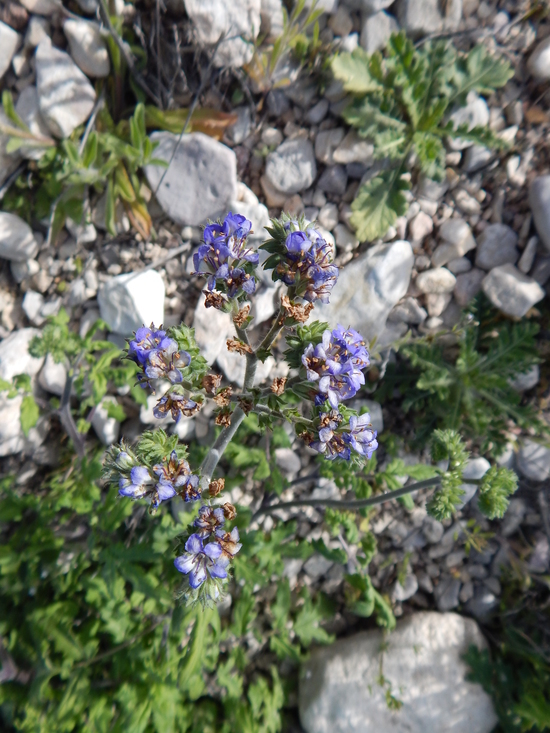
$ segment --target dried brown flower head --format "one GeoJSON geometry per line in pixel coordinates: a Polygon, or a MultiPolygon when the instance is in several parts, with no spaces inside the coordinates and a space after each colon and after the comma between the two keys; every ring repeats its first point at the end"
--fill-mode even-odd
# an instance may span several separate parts
{"type": "Polygon", "coordinates": [[[281,301],[283,308],[288,316],[301,323],[305,323],[308,319],[311,312],[314,306],[313,303],[307,303],[303,305],[291,302],[287,295],[283,295],[281,301]]]}
{"type": "Polygon", "coordinates": [[[224,407],[217,415],[215,419],[215,424],[219,426],[225,427],[229,427],[231,423],[232,410],[225,408],[224,407]]]}
{"type": "Polygon", "coordinates": [[[248,345],[237,339],[227,339],[227,349],[231,352],[236,352],[241,355],[252,354],[253,352],[252,348],[248,345]]]}
{"type": "Polygon", "coordinates": [[[229,405],[232,392],[232,387],[226,387],[216,394],[213,398],[214,401],[218,406],[223,407],[229,405]]]}
{"type": "Polygon", "coordinates": [[[285,377],[278,377],[273,380],[273,382],[271,386],[271,390],[274,394],[279,396],[283,394],[286,386],[287,378],[285,377]]]}
{"type": "Polygon", "coordinates": [[[223,376],[211,373],[204,376],[202,381],[202,385],[208,394],[214,394],[219,387],[223,376]]]}
{"type": "Polygon", "coordinates": [[[306,430],[298,434],[298,438],[299,437],[308,445],[310,445],[315,440],[315,436],[310,432],[306,430]]]}
{"type": "Polygon", "coordinates": [[[251,307],[248,303],[243,306],[233,318],[233,322],[234,322],[237,328],[242,328],[245,324],[250,312],[251,307]]]}
{"type": "Polygon", "coordinates": [[[239,405],[243,412],[247,415],[251,412],[254,406],[253,402],[252,401],[241,398],[240,400],[239,398],[239,405]]]}
{"type": "Polygon", "coordinates": [[[223,505],[224,515],[227,520],[231,520],[235,518],[237,514],[236,508],[230,503],[228,502],[223,505]]]}
{"type": "Polygon", "coordinates": [[[208,308],[213,307],[220,310],[223,310],[226,303],[225,298],[221,294],[211,291],[205,290],[203,292],[205,296],[205,307],[208,308]]]}
{"type": "Polygon", "coordinates": [[[209,495],[213,498],[218,495],[224,490],[225,486],[225,478],[220,478],[214,480],[210,482],[209,487],[209,495]]]}

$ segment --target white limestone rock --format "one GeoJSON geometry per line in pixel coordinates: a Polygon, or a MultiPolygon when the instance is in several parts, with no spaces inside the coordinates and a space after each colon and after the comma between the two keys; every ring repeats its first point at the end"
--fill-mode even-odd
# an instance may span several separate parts
{"type": "Polygon", "coordinates": [[[426,733],[490,733],[497,722],[492,702],[480,685],[466,680],[468,668],[463,658],[471,643],[484,650],[486,643],[475,621],[453,613],[420,612],[398,622],[396,630],[386,637],[381,630],[362,632],[340,640],[330,646],[315,648],[302,670],[299,691],[300,722],[307,733],[426,733]],[[388,707],[384,687],[379,684],[382,654],[384,675],[403,704],[397,712],[388,707]]]}
{"type": "Polygon", "coordinates": [[[158,327],[164,322],[164,308],[165,288],[163,280],[159,273],[154,270],[148,270],[141,272],[125,274],[114,277],[101,285],[98,294],[98,301],[101,317],[115,333],[127,336],[142,326],[153,324],[158,327]]]}
{"type": "Polygon", "coordinates": [[[265,172],[265,177],[277,191],[287,195],[296,194],[310,187],[317,174],[317,170],[313,148],[309,140],[301,139],[285,140],[274,152],[267,156],[265,172]]]}
{"type": "Polygon", "coordinates": [[[33,160],[39,160],[44,154],[48,147],[48,143],[52,140],[50,131],[40,112],[38,94],[35,86],[31,85],[23,89],[19,96],[15,105],[15,110],[28,127],[31,133],[37,138],[44,138],[44,147],[32,145],[19,147],[19,153],[26,158],[33,160]]]}
{"type": "Polygon", "coordinates": [[[22,262],[34,258],[38,251],[39,245],[31,229],[26,222],[16,215],[8,212],[0,212],[0,257],[11,261],[22,262]]]}
{"type": "Polygon", "coordinates": [[[67,38],[71,55],[73,59],[79,67],[88,77],[101,78],[108,76],[110,69],[110,60],[106,44],[100,32],[99,24],[85,20],[67,19],[63,25],[63,30],[67,38]]]}
{"type": "Polygon", "coordinates": [[[532,76],[538,80],[543,81],[550,79],[550,38],[546,38],[538,44],[527,62],[527,67],[532,76]]]}
{"type": "Polygon", "coordinates": [[[432,33],[457,30],[462,14],[462,0],[450,0],[445,7],[445,12],[442,11],[442,7],[437,0],[399,0],[397,7],[397,14],[400,26],[406,30],[409,36],[417,37],[432,33]]]}
{"type": "Polygon", "coordinates": [[[36,84],[41,114],[52,134],[60,138],[68,137],[80,125],[86,122],[93,109],[96,99],[95,90],[86,77],[67,53],[53,47],[50,39],[46,37],[41,41],[36,50],[35,60],[36,72],[36,84]]]}
{"type": "Polygon", "coordinates": [[[62,8],[62,4],[60,0],[21,0],[21,4],[31,13],[45,16],[49,16],[62,8]]]}
{"type": "Polygon", "coordinates": [[[506,264],[492,269],[482,282],[482,288],[485,294],[494,305],[508,315],[519,318],[523,317],[535,304],[544,298],[545,292],[534,279],[522,273],[513,264],[506,264]]]}
{"type": "Polygon", "coordinates": [[[450,271],[443,267],[438,267],[420,273],[416,279],[416,285],[422,293],[433,294],[439,294],[452,292],[456,283],[456,277],[450,271]]]}
{"type": "Polygon", "coordinates": [[[214,362],[219,355],[225,349],[226,339],[235,337],[235,331],[233,323],[229,314],[218,310],[214,308],[205,308],[205,297],[202,293],[198,301],[195,311],[193,323],[193,327],[195,330],[195,338],[202,355],[210,365],[214,362]]]}
{"type": "Polygon", "coordinates": [[[439,234],[443,242],[437,247],[432,256],[432,264],[435,268],[444,265],[453,260],[464,256],[467,252],[476,247],[476,241],[467,222],[459,218],[453,218],[445,221],[440,227],[439,234]]]}
{"type": "Polygon", "coordinates": [[[396,19],[391,15],[381,10],[380,11],[366,17],[363,23],[360,39],[360,45],[369,54],[381,49],[385,46],[391,35],[399,30],[399,25],[396,19]]]}
{"type": "Polygon", "coordinates": [[[252,58],[254,50],[254,42],[260,30],[262,5],[261,0],[233,0],[229,2],[222,0],[184,0],[185,9],[193,23],[199,43],[209,46],[214,45],[222,39],[215,53],[214,62],[217,67],[239,67],[249,62],[252,58]]]}
{"type": "Polygon", "coordinates": [[[11,27],[0,21],[0,80],[7,71],[14,56],[21,43],[21,36],[11,27]]]}
{"type": "Polygon", "coordinates": [[[414,259],[412,248],[408,241],[398,240],[387,244],[379,244],[372,247],[366,252],[343,268],[340,272],[338,280],[332,291],[329,304],[316,304],[314,320],[324,320],[335,324],[339,323],[351,326],[360,332],[368,341],[383,332],[389,313],[396,304],[406,293],[409,285],[414,259]]]}
{"type": "Polygon", "coordinates": [[[526,477],[535,481],[546,481],[550,476],[550,449],[539,443],[526,439],[519,451],[517,457],[517,465],[520,473],[526,477]]]}
{"type": "Polygon", "coordinates": [[[172,220],[181,225],[197,226],[204,223],[208,219],[215,219],[226,214],[229,208],[230,202],[237,198],[237,167],[235,153],[228,147],[208,136],[198,132],[185,135],[179,142],[179,136],[168,132],[154,132],[151,136],[152,141],[159,143],[154,152],[154,157],[170,163],[168,170],[165,166],[147,165],[145,171],[150,188],[155,192],[162,178],[157,194],[158,201],[163,210],[172,220]]]}
{"type": "MultiPolygon", "coordinates": [[[[491,467],[491,465],[488,460],[482,457],[477,457],[468,460],[462,475],[464,479],[481,479],[491,467]]],[[[478,489],[478,485],[465,482],[461,485],[461,489],[465,492],[460,500],[460,508],[469,502],[474,496],[478,489]]]]}
{"type": "Polygon", "coordinates": [[[30,456],[46,439],[49,425],[47,419],[41,418],[35,427],[31,428],[27,436],[23,432],[20,419],[21,407],[23,399],[23,395],[17,395],[9,400],[6,393],[0,393],[0,458],[22,452],[30,456]]]}
{"type": "Polygon", "coordinates": [[[56,395],[61,396],[64,390],[67,377],[67,363],[62,362],[56,363],[51,354],[48,354],[38,377],[38,382],[41,388],[50,393],[56,395]]]}
{"type": "MultiPolygon", "coordinates": [[[[475,92],[472,91],[468,93],[465,106],[459,107],[450,115],[449,119],[455,128],[460,126],[466,124],[469,129],[479,126],[487,126],[489,123],[490,115],[488,106],[485,100],[475,92]]],[[[457,151],[465,149],[471,146],[471,141],[455,138],[453,138],[448,141],[451,149],[457,151]]]]}
{"type": "Polygon", "coordinates": [[[509,263],[514,265],[520,256],[516,246],[518,242],[518,236],[508,225],[497,223],[488,225],[478,239],[478,247],[476,253],[476,266],[485,270],[490,270],[501,265],[509,263]]]}
{"type": "Polygon", "coordinates": [[[529,201],[536,228],[539,236],[546,248],[550,250],[550,175],[538,176],[531,184],[529,194],[529,201]]]}
{"type": "Polygon", "coordinates": [[[37,358],[30,355],[28,349],[31,340],[36,336],[40,336],[40,331],[35,328],[24,328],[14,332],[0,342],[0,378],[10,383],[14,376],[21,374],[26,374],[32,378],[36,376],[42,367],[44,361],[43,357],[37,358]]]}
{"type": "Polygon", "coordinates": [[[116,404],[114,397],[105,397],[95,409],[91,422],[93,428],[100,441],[106,446],[110,446],[118,440],[120,429],[120,423],[113,417],[109,417],[108,410],[109,403],[116,404]]]}

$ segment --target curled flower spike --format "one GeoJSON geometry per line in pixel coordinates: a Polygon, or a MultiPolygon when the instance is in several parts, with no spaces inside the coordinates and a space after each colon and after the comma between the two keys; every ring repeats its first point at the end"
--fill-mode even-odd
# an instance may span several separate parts
{"type": "Polygon", "coordinates": [[[310,447],[320,453],[324,454],[325,458],[332,460],[338,457],[348,461],[351,456],[351,452],[342,435],[336,432],[342,420],[342,415],[333,409],[330,413],[321,413],[319,417],[319,426],[318,439],[311,442],[310,447]]]}
{"type": "Polygon", "coordinates": [[[214,534],[222,538],[225,533],[222,526],[225,524],[225,515],[223,507],[202,506],[199,510],[199,515],[193,525],[198,528],[197,534],[204,540],[214,534]]]}
{"type": "Polygon", "coordinates": [[[202,404],[197,402],[182,395],[173,393],[170,393],[160,398],[153,410],[154,417],[158,419],[163,419],[169,412],[176,424],[182,416],[191,417],[201,410],[202,404]]]}
{"type": "Polygon", "coordinates": [[[349,420],[349,429],[343,435],[344,440],[358,453],[369,460],[378,446],[377,437],[377,431],[373,430],[370,420],[370,414],[365,414],[360,416],[351,416],[349,420]]]}
{"type": "Polygon", "coordinates": [[[222,547],[216,541],[205,545],[198,534],[191,534],[185,545],[185,554],[175,559],[174,564],[178,571],[189,576],[189,583],[191,588],[195,589],[201,586],[209,575],[214,578],[227,578],[227,573],[226,569],[229,563],[229,558],[222,554],[222,547]]]}
{"type": "Polygon", "coordinates": [[[200,492],[198,489],[199,481],[199,477],[191,473],[189,463],[184,459],[178,459],[176,452],[173,450],[167,463],[157,464],[152,469],[159,478],[157,489],[162,495],[162,501],[166,498],[171,498],[178,494],[186,501],[195,501],[200,499],[200,492]]]}

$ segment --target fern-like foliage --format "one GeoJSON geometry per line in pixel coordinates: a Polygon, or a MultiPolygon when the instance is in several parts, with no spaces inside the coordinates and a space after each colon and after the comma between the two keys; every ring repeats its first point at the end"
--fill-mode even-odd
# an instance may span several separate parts
{"type": "Polygon", "coordinates": [[[448,468],[441,473],[441,485],[427,505],[428,514],[441,521],[453,515],[459,507],[464,491],[461,487],[463,482],[462,473],[467,463],[469,454],[465,447],[459,434],[452,430],[435,430],[432,439],[431,451],[434,462],[448,460],[448,468]]]}
{"type": "Polygon", "coordinates": [[[403,31],[390,37],[384,55],[378,51],[370,55],[359,48],[352,52],[338,55],[332,60],[332,70],[336,78],[342,81],[346,91],[353,96],[353,101],[343,113],[344,119],[358,130],[359,134],[373,142],[376,157],[390,161],[390,169],[366,182],[360,189],[352,207],[354,211],[352,222],[361,241],[372,240],[384,235],[397,218],[407,210],[407,204],[403,192],[410,185],[403,178],[407,161],[412,152],[421,172],[429,178],[443,180],[445,172],[445,152],[443,141],[445,137],[458,137],[488,147],[501,148],[505,144],[486,127],[478,127],[468,130],[466,124],[455,128],[447,118],[452,108],[466,103],[467,94],[472,91],[485,95],[504,85],[514,73],[508,62],[490,55],[482,45],[474,48],[463,56],[447,41],[428,42],[416,50],[403,31]]]}
{"type": "Polygon", "coordinates": [[[420,340],[405,345],[401,352],[408,360],[403,376],[414,380],[403,404],[405,411],[413,411],[419,422],[418,441],[423,442],[434,428],[447,428],[460,431],[474,441],[482,452],[497,456],[501,453],[507,441],[507,432],[513,423],[524,428],[533,428],[538,434],[546,432],[547,428],[531,405],[522,404],[522,396],[510,383],[519,375],[525,373],[540,361],[535,340],[539,328],[537,324],[527,321],[512,323],[500,320],[481,295],[472,305],[461,328],[456,330],[457,345],[449,348],[444,339],[420,340]]]}

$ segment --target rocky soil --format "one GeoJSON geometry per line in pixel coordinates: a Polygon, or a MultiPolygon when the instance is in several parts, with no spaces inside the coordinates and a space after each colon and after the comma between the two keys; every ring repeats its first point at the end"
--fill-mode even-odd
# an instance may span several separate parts
{"type": "MultiPolygon", "coordinates": [[[[26,347],[48,318],[63,306],[82,335],[100,315],[112,329],[108,338],[121,345],[128,334],[143,323],[192,324],[204,354],[231,382],[243,382],[244,360],[224,348],[233,326],[227,315],[203,308],[200,283],[189,275],[203,222],[235,209],[253,221],[254,237],[260,243],[270,219],[283,211],[317,221],[343,269],[331,301],[316,317],[351,325],[376,342],[382,358],[389,358],[389,345],[410,330],[412,336],[453,328],[468,302],[481,290],[510,319],[528,318],[544,304],[550,273],[550,181],[549,136],[550,22],[543,13],[524,19],[529,3],[512,0],[321,0],[320,39],[329,48],[351,50],[359,45],[370,52],[382,47],[392,31],[402,27],[418,41],[440,34],[451,35],[460,48],[481,41],[513,62],[515,77],[489,100],[472,94],[455,121],[487,125],[510,144],[509,151],[498,156],[485,148],[458,143],[448,147],[446,181],[440,185],[425,178],[413,181],[409,210],[379,242],[359,242],[350,226],[351,204],[359,185],[377,170],[372,146],[347,127],[339,116],[347,101],[339,85],[302,73],[289,61],[285,73],[291,83],[263,89],[240,68],[251,61],[257,34],[277,37],[283,26],[280,0],[161,2],[158,19],[149,3],[132,5],[116,0],[116,12],[152,57],[143,77],[167,107],[187,106],[199,90],[198,104],[237,115],[221,141],[197,131],[182,138],[164,130],[152,133],[167,167],[148,165],[143,189],[157,234],[146,241],[133,230],[122,207],[116,212],[117,236],[106,233],[104,198],[89,194],[86,222],[69,222],[53,243],[47,220],[27,222],[11,211],[0,210],[0,379],[28,373],[40,398],[61,394],[66,372],[63,364],[31,358],[26,347]],[[174,48],[190,48],[194,64],[175,60],[174,48]],[[209,82],[199,86],[197,69],[201,66],[209,82]]],[[[484,622],[500,602],[502,569],[517,562],[530,573],[547,573],[550,566],[550,514],[542,485],[550,476],[550,449],[517,435],[501,462],[518,470],[522,485],[502,523],[488,523],[474,507],[475,485],[466,485],[468,499],[455,522],[440,523],[428,517],[420,494],[412,512],[397,504],[380,508],[372,522],[380,549],[371,566],[374,586],[392,596],[397,617],[418,609],[457,610],[484,622]],[[465,551],[469,519],[493,534],[483,551],[465,551]]],[[[64,7],[56,0],[0,1],[0,88],[12,92],[16,111],[35,134],[62,140],[87,121],[98,103],[97,82],[111,73],[107,36],[96,0],[79,0],[64,7]]],[[[0,395],[0,452],[3,475],[16,471],[23,482],[57,462],[60,426],[43,417],[26,438],[19,427],[19,403],[0,395]]],[[[316,498],[341,495],[335,485],[314,475],[313,455],[296,440],[291,449],[278,449],[277,461],[293,483],[282,499],[312,494],[316,498]]],[[[341,600],[345,569],[315,554],[308,561],[289,560],[285,572],[291,583],[315,586],[341,600]]],[[[122,435],[132,438],[153,422],[153,397],[146,409],[124,402],[129,418],[121,425],[100,405],[91,421],[98,439],[107,446],[122,435]]],[[[7,151],[8,136],[0,134],[0,199],[9,200],[16,175],[37,162],[35,148],[7,151]]],[[[267,279],[254,297],[255,330],[260,333],[275,310],[278,288],[267,279]]],[[[208,442],[214,426],[205,411],[177,425],[181,439],[208,442]]],[[[295,510],[299,537],[324,538],[329,546],[334,543],[322,528],[322,511],[295,510]]],[[[548,410],[548,385],[537,369],[518,380],[517,389],[541,400],[542,410],[548,410]]],[[[360,621],[343,610],[336,615],[330,631],[348,634],[360,621]]],[[[257,502],[256,487],[233,489],[232,500],[244,506],[257,502]]],[[[257,383],[284,374],[271,358],[258,371],[257,383]]],[[[372,401],[369,409],[379,431],[394,418],[372,401]]],[[[471,460],[469,478],[480,478],[490,465],[480,457],[471,460]]],[[[422,457],[403,452],[405,462],[420,462],[422,457]]],[[[124,389],[105,399],[125,401],[124,389]]]]}

